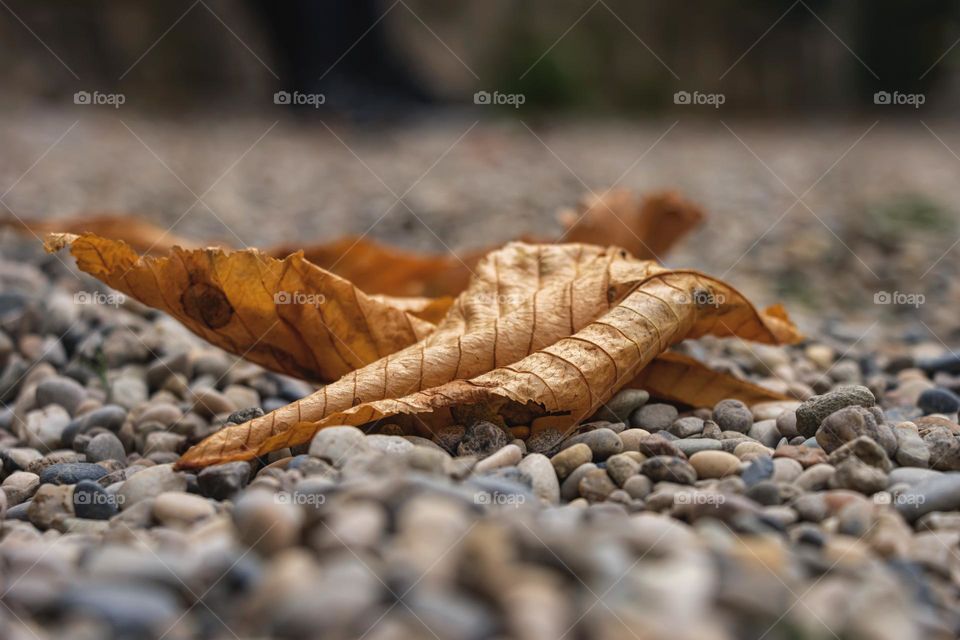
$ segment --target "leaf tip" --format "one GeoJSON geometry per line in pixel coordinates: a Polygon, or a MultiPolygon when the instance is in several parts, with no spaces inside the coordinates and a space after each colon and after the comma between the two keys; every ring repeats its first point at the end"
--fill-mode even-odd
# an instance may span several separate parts
{"type": "Polygon", "coordinates": [[[77,234],[69,233],[48,233],[44,240],[44,248],[49,253],[54,253],[70,245],[75,240],[78,238],[77,234]]]}

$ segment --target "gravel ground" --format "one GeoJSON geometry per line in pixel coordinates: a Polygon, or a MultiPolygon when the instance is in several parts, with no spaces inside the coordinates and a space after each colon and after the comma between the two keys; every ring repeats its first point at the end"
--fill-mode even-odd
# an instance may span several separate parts
{"type": "MultiPolygon", "coordinates": [[[[228,463],[195,474],[173,470],[172,463],[186,447],[220,428],[303,396],[313,389],[223,354],[164,316],[116,296],[22,238],[0,237],[0,568],[0,637],[19,638],[718,638],[955,638],[960,632],[960,359],[947,348],[955,322],[938,324],[937,305],[923,304],[913,316],[930,331],[916,337],[910,320],[890,324],[898,340],[860,339],[880,307],[870,302],[839,325],[816,313],[850,277],[866,293],[874,283],[838,257],[848,253],[808,211],[796,209],[727,275],[734,283],[769,294],[790,290],[820,331],[802,345],[781,350],[704,339],[685,348],[713,365],[787,393],[797,400],[747,408],[732,400],[690,411],[625,391],[569,438],[548,431],[528,442],[483,421],[447,430],[428,440],[393,432],[366,434],[352,427],[327,428],[302,449],[281,451],[254,463],[228,463]],[[808,280],[801,291],[758,286],[796,271],[808,280]]],[[[478,124],[405,198],[436,236],[401,206],[389,213],[373,235],[420,247],[466,247],[549,226],[553,208],[573,201],[584,187],[520,124],[478,124]]],[[[241,239],[251,244],[364,230],[394,199],[321,124],[301,129],[280,123],[204,197],[241,239]]],[[[636,188],[678,185],[710,209],[714,220],[669,259],[721,273],[793,199],[725,128],[680,124],[623,181],[636,188]]],[[[116,120],[83,120],[3,197],[21,217],[62,216],[82,208],[140,211],[169,224],[194,201],[190,191],[116,120]]],[[[949,203],[952,159],[934,138],[880,124],[810,193],[809,206],[851,238],[874,238],[850,219],[858,204],[912,192],[949,203]]],[[[160,125],[126,122],[200,196],[271,124],[260,120],[227,124],[160,125]]],[[[590,186],[612,182],[670,124],[600,128],[573,123],[566,129],[537,126],[538,135],[590,186]]],[[[800,195],[871,123],[784,132],[728,123],[800,195]]],[[[457,120],[406,131],[339,134],[399,196],[473,121],[457,120]]],[[[4,174],[12,183],[73,121],[51,116],[34,121],[44,137],[3,124],[4,174]]],[[[911,279],[896,269],[926,237],[919,228],[891,253],[860,257],[907,293],[911,279]]],[[[176,225],[182,235],[232,237],[202,203],[176,225]]],[[[951,274],[949,255],[927,278],[951,274]]],[[[954,240],[940,232],[944,251],[954,240]]]]}

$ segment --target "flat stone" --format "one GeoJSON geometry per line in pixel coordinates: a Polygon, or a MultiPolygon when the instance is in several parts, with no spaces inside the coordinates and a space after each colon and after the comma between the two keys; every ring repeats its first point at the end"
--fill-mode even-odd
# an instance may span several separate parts
{"type": "Polygon", "coordinates": [[[723,451],[702,451],[692,455],[689,460],[689,464],[695,469],[698,478],[702,479],[719,478],[740,473],[741,460],[734,455],[723,451]]]}
{"type": "Polygon", "coordinates": [[[621,452],[623,449],[623,444],[618,435],[608,428],[600,428],[573,436],[565,440],[561,446],[562,450],[580,443],[587,445],[591,450],[594,460],[604,460],[611,456],[621,452]]]}
{"type": "Polygon", "coordinates": [[[149,498],[154,498],[162,493],[170,491],[185,491],[187,487],[187,480],[185,474],[175,471],[170,463],[145,468],[131,475],[125,480],[118,493],[118,503],[123,511],[139,501],[149,498]]]}
{"type": "Polygon", "coordinates": [[[211,501],[203,497],[183,492],[164,492],[157,496],[153,504],[153,516],[157,521],[166,526],[179,527],[188,527],[199,521],[214,515],[215,507],[211,501]]]}
{"type": "Polygon", "coordinates": [[[41,484],[73,485],[82,480],[97,480],[108,474],[107,470],[99,465],[91,463],[79,463],[62,463],[49,466],[40,473],[41,484]]]}
{"type": "Polygon", "coordinates": [[[704,420],[691,416],[677,419],[668,429],[668,431],[679,438],[687,438],[702,433],[704,426],[704,420]]]}
{"type": "Polygon", "coordinates": [[[309,448],[309,455],[331,462],[336,468],[342,466],[348,458],[367,451],[365,436],[361,430],[352,426],[333,426],[323,428],[314,436],[309,448]]]}
{"type": "Polygon", "coordinates": [[[642,428],[651,433],[669,428],[678,416],[678,411],[674,406],[661,403],[655,403],[641,407],[633,412],[630,418],[630,426],[638,428],[642,428]]]}

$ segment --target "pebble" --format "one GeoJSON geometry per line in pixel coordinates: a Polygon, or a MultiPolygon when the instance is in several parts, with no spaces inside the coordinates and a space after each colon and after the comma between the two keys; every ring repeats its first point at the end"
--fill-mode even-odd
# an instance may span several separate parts
{"type": "Polygon", "coordinates": [[[128,410],[132,410],[146,401],[148,396],[148,389],[146,384],[142,379],[130,376],[125,376],[119,378],[114,381],[110,388],[110,398],[111,402],[128,410]]]}
{"type": "Polygon", "coordinates": [[[70,421],[70,417],[66,410],[58,405],[48,405],[42,409],[34,410],[27,413],[25,423],[27,444],[43,451],[49,451],[59,448],[62,444],[62,436],[70,421]]]}
{"type": "Polygon", "coordinates": [[[576,443],[562,450],[550,459],[551,463],[555,470],[558,477],[561,481],[582,465],[593,460],[593,453],[589,446],[583,443],[576,443]]]}
{"type": "Polygon", "coordinates": [[[751,426],[748,432],[748,436],[768,447],[772,448],[776,446],[779,441],[783,437],[778,428],[775,420],[764,420],[755,423],[751,426]]]}
{"type": "Polygon", "coordinates": [[[627,454],[617,454],[609,458],[606,462],[606,471],[610,477],[619,487],[623,487],[629,478],[639,473],[641,463],[631,457],[627,454]]]}
{"type": "Polygon", "coordinates": [[[749,487],[772,477],[774,470],[773,458],[768,455],[761,455],[753,459],[744,470],[741,476],[745,484],[749,487]]]}
{"type": "Polygon", "coordinates": [[[866,387],[858,385],[853,385],[838,388],[825,394],[814,396],[804,401],[796,410],[796,424],[799,434],[805,437],[815,436],[821,424],[827,417],[844,408],[856,406],[868,408],[876,405],[876,399],[871,391],[866,387]]]}
{"type": "Polygon", "coordinates": [[[760,456],[768,456],[772,453],[770,448],[758,442],[748,440],[737,443],[733,450],[733,454],[740,459],[745,461],[760,456]]]}
{"type": "Polygon", "coordinates": [[[689,464],[693,467],[698,478],[703,479],[719,478],[739,473],[741,462],[737,456],[723,451],[702,451],[692,455],[689,460],[689,464]]]}
{"type": "Polygon", "coordinates": [[[40,477],[36,474],[24,471],[15,471],[4,479],[2,485],[2,490],[5,495],[7,504],[10,506],[18,505],[31,498],[38,488],[40,484],[40,477]]]}
{"type": "Polygon", "coordinates": [[[228,397],[213,388],[204,388],[196,389],[193,393],[193,403],[191,410],[208,419],[220,414],[231,414],[239,409],[228,397]]]}
{"type": "Polygon", "coordinates": [[[780,435],[789,439],[800,435],[797,426],[796,410],[785,410],[775,420],[776,427],[780,435]]]}
{"type": "Polygon", "coordinates": [[[945,473],[919,482],[909,490],[900,494],[896,502],[895,507],[904,518],[911,522],[926,514],[934,512],[948,512],[960,510],[960,473],[945,473]]]}
{"type": "Polygon", "coordinates": [[[747,434],[753,424],[753,415],[749,408],[741,401],[733,399],[725,399],[717,403],[713,408],[712,417],[713,421],[724,431],[732,431],[747,434]]]}
{"type": "Polygon", "coordinates": [[[96,482],[91,480],[82,480],[75,485],[73,496],[73,504],[76,517],[91,520],[108,520],[118,513],[118,497],[108,492],[96,482]]]}
{"type": "Polygon", "coordinates": [[[251,464],[244,461],[234,461],[206,467],[197,474],[198,485],[202,495],[218,500],[229,500],[239,491],[247,485],[251,474],[251,464]]]}
{"type": "Polygon", "coordinates": [[[644,475],[633,475],[623,484],[622,488],[634,499],[643,499],[652,491],[653,483],[651,479],[644,475]]]}
{"type": "Polygon", "coordinates": [[[73,485],[82,480],[97,480],[108,474],[107,470],[98,464],[77,462],[78,463],[66,463],[54,464],[45,468],[40,474],[40,480],[41,484],[73,485]]]}
{"type": "Polygon", "coordinates": [[[925,442],[920,436],[914,423],[906,422],[892,427],[897,441],[897,450],[895,456],[896,462],[900,465],[910,467],[928,467],[930,459],[930,452],[925,442]]]}
{"type": "Polygon", "coordinates": [[[697,478],[697,474],[695,470],[687,461],[680,458],[668,456],[655,456],[642,463],[640,472],[655,482],[674,482],[680,484],[693,484],[697,478]]]}
{"type": "Polygon", "coordinates": [[[687,438],[702,433],[704,426],[704,420],[691,416],[677,419],[668,429],[669,432],[679,438],[687,438]]]}
{"type": "Polygon", "coordinates": [[[638,444],[638,452],[646,456],[653,456],[664,455],[678,457],[686,457],[676,444],[666,439],[662,433],[654,433],[639,439],[638,444]]]}
{"type": "Polygon", "coordinates": [[[282,501],[275,495],[263,490],[247,490],[235,503],[232,515],[240,540],[247,546],[264,555],[276,553],[293,544],[299,538],[304,517],[300,508],[287,501],[282,501]]]}
{"type": "Polygon", "coordinates": [[[314,436],[309,447],[309,455],[326,460],[338,468],[342,466],[350,458],[367,451],[364,433],[359,429],[352,426],[330,426],[322,429],[314,436]]]}
{"type": "Polygon", "coordinates": [[[711,438],[690,438],[688,439],[677,440],[670,443],[674,447],[688,457],[700,451],[717,451],[722,450],[723,446],[722,441],[711,438]]]}
{"type": "Polygon", "coordinates": [[[618,434],[607,428],[600,428],[594,430],[579,434],[566,439],[561,446],[562,450],[581,443],[587,445],[591,451],[594,460],[601,461],[606,459],[611,456],[621,452],[623,449],[623,444],[618,434]]]}
{"type": "Polygon", "coordinates": [[[883,448],[867,436],[861,436],[844,444],[828,456],[828,462],[835,466],[850,457],[855,457],[870,466],[876,467],[885,472],[889,472],[893,466],[883,448]]]}
{"type": "Polygon", "coordinates": [[[649,392],[638,389],[622,389],[597,412],[596,419],[612,422],[629,423],[631,414],[649,401],[649,392]]]}
{"type": "Polygon", "coordinates": [[[596,468],[586,472],[580,480],[578,486],[579,494],[591,502],[599,502],[605,500],[617,487],[604,469],[596,468]]]}
{"type": "Polygon", "coordinates": [[[127,415],[127,411],[124,407],[114,404],[108,404],[91,411],[80,418],[80,432],[86,432],[98,426],[113,432],[118,432],[123,425],[127,415]]]}
{"type": "Polygon", "coordinates": [[[365,443],[369,449],[389,455],[402,455],[407,453],[413,449],[414,445],[401,436],[392,435],[372,434],[365,437],[365,443]]]}
{"type": "Polygon", "coordinates": [[[828,457],[826,452],[818,446],[813,447],[805,445],[779,445],[774,452],[774,458],[786,457],[797,461],[805,468],[818,464],[826,462],[828,457]]]}
{"type": "Polygon", "coordinates": [[[467,427],[457,447],[457,453],[461,456],[475,456],[483,458],[492,454],[509,444],[511,438],[508,433],[498,426],[490,422],[484,421],[479,421],[467,427]]]}
{"type": "Polygon", "coordinates": [[[65,519],[75,515],[73,504],[73,486],[67,485],[41,484],[27,507],[27,516],[32,523],[42,530],[60,527],[65,519]]]}
{"type": "Polygon", "coordinates": [[[944,427],[932,427],[924,434],[923,439],[929,453],[930,466],[937,470],[950,471],[960,471],[960,437],[949,429],[944,427]]]}
{"type": "Polygon", "coordinates": [[[112,433],[108,432],[102,432],[92,438],[89,442],[84,450],[87,459],[91,462],[100,462],[106,460],[113,460],[124,461],[126,457],[124,446],[118,437],[112,433]]]}
{"type": "Polygon", "coordinates": [[[531,479],[531,489],[536,496],[545,502],[551,504],[559,504],[560,496],[560,486],[557,473],[550,459],[540,453],[530,453],[516,466],[531,479]]]}
{"type": "Polygon", "coordinates": [[[870,465],[854,456],[850,456],[835,466],[836,471],[831,480],[831,487],[841,489],[848,489],[871,495],[886,488],[888,483],[887,474],[881,469],[870,465]]]}
{"type": "Polygon", "coordinates": [[[555,429],[546,429],[531,435],[526,442],[527,450],[532,453],[537,453],[542,454],[549,458],[556,454],[559,450],[564,437],[562,433],[555,429]]]}
{"type": "Polygon", "coordinates": [[[878,423],[874,412],[856,405],[839,410],[824,418],[816,433],[816,441],[826,452],[830,453],[844,444],[861,436],[868,436],[882,446],[886,451],[893,453],[896,449],[896,439],[890,426],[884,423],[878,423]]]}
{"type": "Polygon", "coordinates": [[[630,426],[644,429],[651,433],[667,429],[671,426],[678,416],[678,411],[674,406],[661,403],[656,403],[643,406],[633,412],[630,417],[630,426]]]}
{"type": "Polygon", "coordinates": [[[118,505],[124,510],[144,499],[153,498],[162,493],[170,491],[185,491],[187,487],[187,479],[184,473],[175,471],[170,463],[144,468],[129,476],[120,488],[118,494],[118,505]]]}
{"type": "Polygon", "coordinates": [[[568,502],[580,496],[579,489],[580,480],[590,471],[598,467],[590,461],[579,466],[570,472],[561,482],[561,499],[568,502]]]}
{"type": "Polygon", "coordinates": [[[931,388],[923,391],[920,395],[917,401],[917,405],[924,415],[937,414],[950,414],[957,413],[960,408],[960,397],[948,389],[938,388],[931,388]]]}
{"type": "Polygon", "coordinates": [[[794,480],[794,484],[804,491],[820,491],[826,489],[830,484],[836,470],[831,465],[820,463],[807,468],[794,480]]]}
{"type": "Polygon", "coordinates": [[[50,405],[57,405],[63,408],[71,415],[75,415],[78,407],[85,398],[87,394],[83,386],[74,380],[63,376],[53,376],[40,382],[36,388],[36,408],[43,408],[50,405]]]}
{"type": "Polygon", "coordinates": [[[174,527],[187,527],[215,514],[215,507],[207,498],[183,492],[164,492],[155,497],[152,510],[153,517],[162,525],[174,527]]]}
{"type": "Polygon", "coordinates": [[[803,466],[797,461],[790,458],[778,457],[773,459],[774,470],[772,475],[772,479],[777,482],[790,483],[795,481],[803,471],[803,466]]]}
{"type": "Polygon", "coordinates": [[[509,444],[478,462],[474,468],[477,473],[485,473],[502,467],[515,466],[520,462],[523,456],[522,450],[516,444],[509,444]]]}

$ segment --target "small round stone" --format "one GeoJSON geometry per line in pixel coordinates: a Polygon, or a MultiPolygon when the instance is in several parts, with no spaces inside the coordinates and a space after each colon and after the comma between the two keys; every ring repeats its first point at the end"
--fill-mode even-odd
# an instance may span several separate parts
{"type": "Polygon", "coordinates": [[[555,429],[546,429],[533,434],[526,441],[527,450],[532,453],[539,453],[544,455],[549,458],[558,452],[563,439],[563,434],[559,431],[555,429]]]}
{"type": "Polygon", "coordinates": [[[84,480],[97,480],[107,474],[107,470],[98,464],[76,462],[78,463],[66,463],[54,464],[45,468],[40,474],[40,480],[42,484],[72,485],[84,480]]]}
{"type": "Polygon", "coordinates": [[[633,412],[630,417],[630,423],[632,427],[645,429],[649,432],[654,432],[668,429],[678,417],[678,410],[672,405],[660,403],[654,403],[642,407],[633,412]]]}
{"type": "Polygon", "coordinates": [[[549,458],[539,453],[530,453],[516,466],[531,479],[531,489],[538,498],[550,504],[555,504],[559,502],[560,494],[560,487],[557,473],[549,458]]]}
{"type": "Polygon", "coordinates": [[[85,388],[73,379],[62,376],[53,376],[40,382],[36,388],[36,404],[39,409],[52,404],[56,404],[63,408],[71,415],[75,415],[77,408],[87,395],[85,388]]]}
{"type": "Polygon", "coordinates": [[[323,428],[313,437],[309,449],[309,455],[331,462],[336,467],[342,466],[345,461],[353,456],[366,451],[365,436],[361,430],[352,426],[332,426],[323,428]]]}
{"type": "Polygon", "coordinates": [[[84,480],[76,484],[73,495],[73,504],[76,517],[93,520],[107,520],[114,516],[118,513],[118,498],[108,492],[95,481],[84,480]]]}
{"type": "Polygon", "coordinates": [[[126,458],[126,454],[123,444],[117,436],[109,432],[103,432],[93,437],[87,445],[86,449],[84,450],[87,460],[91,462],[100,462],[106,460],[113,460],[124,461],[126,458]]]}
{"type": "Polygon", "coordinates": [[[741,401],[734,399],[725,399],[717,403],[713,410],[713,421],[716,422],[722,431],[733,431],[741,433],[747,433],[753,425],[753,418],[752,413],[748,407],[741,401]]]}
{"type": "Polygon", "coordinates": [[[284,500],[280,500],[278,495],[262,490],[252,488],[242,494],[235,504],[232,514],[241,542],[265,555],[272,554],[292,545],[299,539],[304,517],[303,512],[299,507],[284,500]]]}
{"type": "Polygon", "coordinates": [[[458,455],[463,456],[474,455],[480,458],[488,456],[507,445],[511,438],[509,434],[498,426],[490,422],[480,421],[468,426],[457,448],[458,455]]]}
{"type": "Polygon", "coordinates": [[[741,462],[739,458],[733,454],[722,451],[702,451],[691,455],[689,463],[696,471],[698,477],[702,479],[719,478],[737,474],[740,469],[741,462]]]}
{"type": "Polygon", "coordinates": [[[588,445],[581,443],[577,443],[559,452],[551,458],[551,462],[555,470],[558,477],[562,480],[577,468],[584,464],[592,461],[593,457],[593,453],[588,445]]]}
{"type": "Polygon", "coordinates": [[[174,470],[170,464],[162,464],[143,469],[129,476],[120,488],[118,494],[118,503],[121,509],[125,510],[142,500],[154,497],[166,491],[185,491],[187,487],[187,479],[185,474],[174,470]]]}
{"type": "Polygon", "coordinates": [[[691,416],[677,419],[668,429],[668,431],[679,438],[687,438],[702,433],[704,426],[704,420],[691,416]]]}
{"type": "Polygon", "coordinates": [[[917,405],[925,415],[934,414],[951,414],[960,411],[960,398],[950,390],[937,387],[921,392],[917,405]]]}
{"type": "Polygon", "coordinates": [[[563,442],[562,447],[566,448],[580,443],[585,444],[589,447],[595,460],[604,460],[611,456],[621,452],[623,449],[623,444],[618,435],[613,431],[607,428],[600,428],[573,436],[563,442]]]}

